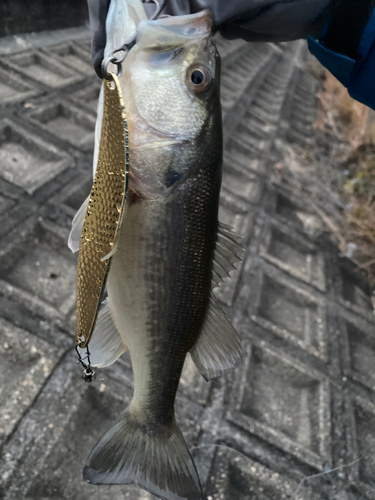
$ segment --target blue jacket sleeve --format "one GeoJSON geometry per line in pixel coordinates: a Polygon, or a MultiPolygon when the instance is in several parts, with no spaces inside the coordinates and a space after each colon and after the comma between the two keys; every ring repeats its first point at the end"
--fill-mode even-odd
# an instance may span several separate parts
{"type": "Polygon", "coordinates": [[[358,57],[356,60],[328,49],[312,37],[308,37],[308,42],[310,51],[343,85],[347,87],[349,94],[355,99],[365,104],[375,110],[375,10],[374,10],[364,31],[362,38],[358,47],[358,57]]]}

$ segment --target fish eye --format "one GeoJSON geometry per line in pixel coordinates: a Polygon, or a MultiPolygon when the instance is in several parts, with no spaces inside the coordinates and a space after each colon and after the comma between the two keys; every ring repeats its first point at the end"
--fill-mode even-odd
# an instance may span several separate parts
{"type": "Polygon", "coordinates": [[[204,80],[204,75],[202,71],[198,69],[195,69],[191,75],[191,80],[194,85],[198,85],[202,83],[204,80]]]}
{"type": "Polygon", "coordinates": [[[200,64],[194,64],[188,68],[186,78],[186,82],[189,89],[196,93],[201,93],[205,91],[210,87],[212,82],[212,78],[210,70],[206,67],[200,64]]]}

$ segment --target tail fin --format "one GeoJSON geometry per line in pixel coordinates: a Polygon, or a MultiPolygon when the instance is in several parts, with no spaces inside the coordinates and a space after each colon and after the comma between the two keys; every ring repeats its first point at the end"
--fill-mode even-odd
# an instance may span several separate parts
{"type": "Polygon", "coordinates": [[[84,479],[93,484],[126,484],[135,483],[143,489],[164,500],[203,500],[203,494],[196,469],[185,442],[182,434],[175,421],[169,426],[151,426],[138,420],[128,408],[112,427],[94,447],[88,459],[83,472],[84,479]]]}

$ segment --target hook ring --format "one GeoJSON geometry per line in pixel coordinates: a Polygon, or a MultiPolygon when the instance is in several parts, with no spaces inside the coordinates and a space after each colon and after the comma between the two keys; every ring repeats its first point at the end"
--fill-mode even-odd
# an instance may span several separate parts
{"type": "Polygon", "coordinates": [[[117,77],[120,77],[122,73],[122,61],[120,61],[113,55],[103,59],[101,66],[102,73],[103,77],[107,80],[112,80],[112,78],[109,72],[108,71],[109,64],[111,63],[117,66],[117,77]]]}

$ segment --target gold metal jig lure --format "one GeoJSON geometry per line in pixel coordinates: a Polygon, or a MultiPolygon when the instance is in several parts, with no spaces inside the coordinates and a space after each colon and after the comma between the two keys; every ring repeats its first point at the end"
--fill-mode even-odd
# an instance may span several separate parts
{"type": "Polygon", "coordinates": [[[110,255],[114,248],[120,228],[126,205],[128,186],[129,164],[128,135],[124,105],[118,78],[115,74],[108,72],[109,80],[104,80],[104,103],[101,136],[97,168],[86,213],[80,242],[77,277],[77,343],[80,348],[86,348],[95,326],[101,297],[106,281],[110,266],[111,259],[110,255]]]}

